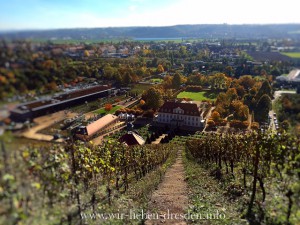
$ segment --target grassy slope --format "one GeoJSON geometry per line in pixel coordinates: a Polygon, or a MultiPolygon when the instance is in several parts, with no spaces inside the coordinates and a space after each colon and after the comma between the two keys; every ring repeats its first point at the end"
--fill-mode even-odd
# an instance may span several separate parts
{"type": "Polygon", "coordinates": [[[241,214],[240,210],[242,210],[237,201],[233,200],[229,200],[229,198],[224,195],[224,190],[219,187],[218,181],[214,179],[210,175],[208,171],[203,168],[192,159],[184,151],[184,155],[183,159],[186,172],[186,178],[185,178],[188,183],[189,193],[189,212],[192,212],[194,214],[201,214],[202,218],[210,214],[216,218],[217,212],[219,212],[219,219],[209,219],[211,220],[203,219],[200,221],[195,219],[188,221],[192,224],[212,224],[249,224],[246,220],[240,218],[241,214]],[[223,217],[225,214],[225,218],[223,217]]]}

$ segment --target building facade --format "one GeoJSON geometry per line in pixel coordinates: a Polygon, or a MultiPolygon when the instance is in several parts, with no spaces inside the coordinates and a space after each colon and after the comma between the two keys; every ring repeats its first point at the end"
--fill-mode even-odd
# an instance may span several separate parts
{"type": "Polygon", "coordinates": [[[10,111],[10,119],[17,122],[23,122],[27,120],[32,120],[37,117],[42,116],[62,110],[81,104],[85,104],[86,102],[109,96],[109,94],[114,93],[115,89],[105,85],[98,85],[93,87],[78,90],[67,93],[64,93],[57,96],[25,103],[19,105],[14,109],[10,111]]]}
{"type": "Polygon", "coordinates": [[[119,118],[116,116],[111,114],[107,114],[99,119],[85,126],[80,126],[76,132],[75,137],[76,137],[81,140],[86,141],[91,140],[91,139],[104,134],[106,133],[108,128],[112,128],[113,126],[119,122],[119,118]]]}
{"type": "Polygon", "coordinates": [[[184,126],[196,128],[200,128],[203,127],[203,119],[198,108],[197,104],[193,103],[185,102],[165,102],[162,107],[158,110],[158,115],[156,119],[156,122],[165,124],[173,126],[184,126]]]}

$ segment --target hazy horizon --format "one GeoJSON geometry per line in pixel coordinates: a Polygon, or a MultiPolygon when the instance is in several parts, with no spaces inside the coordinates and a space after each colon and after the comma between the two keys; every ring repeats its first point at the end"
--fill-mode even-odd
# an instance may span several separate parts
{"type": "Polygon", "coordinates": [[[218,0],[207,1],[203,2],[194,0],[116,0],[107,2],[102,0],[88,0],[84,1],[76,0],[55,0],[48,2],[45,0],[27,0],[29,1],[13,0],[6,2],[0,0],[1,11],[0,18],[0,31],[36,30],[61,29],[84,28],[130,27],[151,26],[149,27],[184,25],[205,24],[228,24],[232,25],[251,24],[295,24],[300,23],[300,18],[297,14],[297,8],[293,0],[288,0],[283,4],[274,2],[270,3],[257,0],[243,3],[230,0],[226,2],[218,0]]]}
{"type": "Polygon", "coordinates": [[[116,28],[122,28],[141,27],[171,27],[176,26],[203,25],[227,25],[231,26],[240,25],[250,25],[248,26],[255,25],[263,25],[261,26],[268,25],[288,25],[293,24],[297,25],[298,24],[300,25],[300,21],[299,23],[259,23],[261,24],[256,23],[252,23],[246,24],[248,23],[240,24],[231,24],[227,23],[211,24],[206,23],[198,24],[182,24],[164,25],[160,25],[154,26],[156,25],[150,26],[152,25],[146,26],[148,25],[132,26],[114,26],[90,27],[71,27],[51,28],[31,28],[25,29],[27,28],[22,29],[22,28],[11,29],[7,29],[1,30],[0,28],[0,32],[21,32],[34,31],[32,32],[39,31],[57,30],[80,29],[97,29],[116,28]]]}

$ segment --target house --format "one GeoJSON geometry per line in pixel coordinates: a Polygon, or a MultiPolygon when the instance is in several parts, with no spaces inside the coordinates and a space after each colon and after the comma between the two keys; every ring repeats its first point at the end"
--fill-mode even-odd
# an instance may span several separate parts
{"type": "Polygon", "coordinates": [[[145,144],[145,140],[139,135],[132,131],[130,131],[128,132],[121,137],[120,136],[119,142],[124,143],[129,146],[136,145],[143,145],[145,144]]]}
{"type": "Polygon", "coordinates": [[[77,90],[72,91],[63,93],[58,95],[54,95],[53,97],[47,97],[36,100],[18,105],[18,106],[10,111],[10,119],[19,122],[23,122],[27,120],[31,120],[37,117],[62,110],[72,106],[82,104],[86,102],[109,96],[110,93],[114,92],[115,89],[110,87],[106,85],[94,85],[96,86],[91,86],[77,90]]]}
{"type": "Polygon", "coordinates": [[[156,122],[173,126],[184,126],[196,128],[200,128],[203,127],[203,122],[201,122],[203,119],[198,108],[197,104],[189,102],[165,102],[162,107],[158,110],[158,114],[156,120],[156,122]]]}
{"type": "Polygon", "coordinates": [[[106,129],[107,129],[118,122],[119,122],[119,118],[117,116],[110,114],[108,114],[91,123],[86,126],[80,126],[76,133],[76,137],[82,140],[89,140],[95,135],[104,133],[106,129]]]}
{"type": "Polygon", "coordinates": [[[284,86],[288,88],[295,88],[299,89],[300,87],[300,69],[294,69],[286,76],[282,75],[277,77],[276,80],[276,81],[279,85],[284,86]]]}

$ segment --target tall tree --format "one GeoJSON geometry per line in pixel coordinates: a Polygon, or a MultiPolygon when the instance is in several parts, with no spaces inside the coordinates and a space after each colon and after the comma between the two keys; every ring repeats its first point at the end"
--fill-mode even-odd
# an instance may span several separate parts
{"type": "Polygon", "coordinates": [[[256,96],[256,100],[258,101],[264,94],[268,95],[271,99],[272,97],[272,89],[269,82],[266,79],[262,84],[256,96]]]}
{"type": "Polygon", "coordinates": [[[173,76],[172,84],[173,88],[177,88],[176,89],[180,87],[181,83],[181,77],[179,73],[175,73],[174,78],[173,76]]]}
{"type": "Polygon", "coordinates": [[[271,109],[272,108],[271,101],[270,97],[266,94],[264,94],[259,100],[257,103],[255,113],[255,119],[260,122],[265,122],[267,121],[269,112],[271,109]]]}
{"type": "Polygon", "coordinates": [[[157,67],[157,73],[163,73],[164,72],[164,68],[160,63],[157,67]]]}
{"type": "Polygon", "coordinates": [[[162,94],[161,90],[153,87],[150,87],[142,96],[142,98],[145,102],[147,107],[155,110],[159,108],[162,104],[163,102],[162,98],[162,94]]]}

